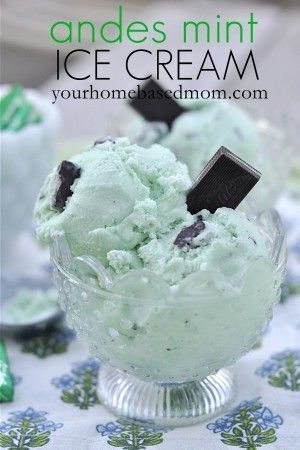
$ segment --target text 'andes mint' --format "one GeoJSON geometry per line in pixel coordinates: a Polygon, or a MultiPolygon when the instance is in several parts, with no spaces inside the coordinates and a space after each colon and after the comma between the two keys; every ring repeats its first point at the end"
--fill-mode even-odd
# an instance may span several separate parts
{"type": "Polygon", "coordinates": [[[205,208],[213,214],[219,207],[226,207],[235,209],[248,194],[258,181],[262,175],[258,171],[224,147],[221,147],[208,163],[192,187],[187,194],[187,205],[188,211],[192,214],[196,214],[205,208]]]}
{"type": "Polygon", "coordinates": [[[71,187],[76,179],[80,177],[81,169],[70,161],[63,160],[58,167],[57,172],[58,180],[58,184],[55,192],[53,204],[54,207],[62,211],[65,207],[67,199],[72,195],[71,187]]]}

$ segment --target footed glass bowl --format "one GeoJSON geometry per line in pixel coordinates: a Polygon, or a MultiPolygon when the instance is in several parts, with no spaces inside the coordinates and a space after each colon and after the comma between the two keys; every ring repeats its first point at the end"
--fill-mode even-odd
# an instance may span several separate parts
{"type": "Polygon", "coordinates": [[[217,272],[200,271],[189,276],[178,285],[170,288],[160,276],[147,270],[134,270],[112,281],[106,270],[97,259],[87,256],[72,258],[67,242],[61,237],[54,241],[51,250],[54,267],[54,276],[59,289],[60,304],[66,313],[69,324],[89,345],[91,352],[103,362],[99,373],[98,392],[101,402],[116,414],[135,420],[149,420],[153,423],[164,426],[178,426],[191,424],[217,413],[231,400],[234,390],[232,370],[227,368],[253,347],[266,323],[271,319],[273,306],[279,300],[281,283],[284,275],[286,258],[286,242],[280,219],[275,210],[266,210],[256,220],[268,243],[269,254],[267,258],[257,258],[249,261],[233,276],[229,277],[217,272]]]}

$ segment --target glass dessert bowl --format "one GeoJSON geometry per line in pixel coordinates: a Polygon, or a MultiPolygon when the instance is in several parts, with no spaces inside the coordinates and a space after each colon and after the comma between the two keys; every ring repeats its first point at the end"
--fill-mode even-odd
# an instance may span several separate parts
{"type": "Polygon", "coordinates": [[[56,238],[51,245],[51,255],[54,266],[54,277],[58,287],[60,304],[65,311],[69,324],[88,344],[91,352],[102,361],[99,374],[98,391],[101,402],[116,414],[138,421],[150,421],[155,424],[165,426],[181,426],[195,423],[219,412],[233,398],[234,384],[232,370],[227,368],[253,347],[266,323],[271,319],[273,307],[279,299],[281,283],[285,272],[286,252],[285,234],[279,216],[275,210],[266,210],[257,217],[255,222],[266,239],[268,248],[268,257],[252,258],[233,276],[202,270],[189,275],[179,284],[170,288],[161,276],[144,269],[131,271],[112,281],[107,271],[95,257],[89,256],[72,257],[66,240],[61,236],[56,238]]]}

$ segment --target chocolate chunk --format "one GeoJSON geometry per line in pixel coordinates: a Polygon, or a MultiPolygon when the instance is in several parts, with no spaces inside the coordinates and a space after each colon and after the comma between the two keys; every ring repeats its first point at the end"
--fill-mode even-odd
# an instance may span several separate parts
{"type": "Polygon", "coordinates": [[[254,243],[255,247],[257,244],[256,240],[251,236],[249,234],[249,240],[250,240],[254,243]]]}
{"type": "Polygon", "coordinates": [[[114,144],[116,143],[115,139],[110,136],[108,136],[106,137],[97,139],[94,143],[94,146],[98,144],[102,144],[106,142],[110,142],[114,144]]]}
{"type": "Polygon", "coordinates": [[[71,162],[64,160],[58,167],[57,171],[58,179],[58,185],[54,197],[53,206],[58,209],[62,211],[65,207],[67,199],[73,194],[71,187],[76,179],[80,177],[81,169],[77,166],[71,162]]]}
{"type": "Polygon", "coordinates": [[[142,90],[146,92],[145,98],[140,98],[138,95],[129,102],[132,107],[148,121],[153,122],[165,122],[170,127],[176,118],[186,110],[170,97],[166,97],[164,94],[165,89],[155,81],[151,79],[142,86],[142,90]]]}
{"type": "Polygon", "coordinates": [[[187,195],[187,206],[190,213],[195,214],[204,209],[206,209],[213,213],[220,207],[226,207],[235,209],[251,190],[262,176],[258,171],[224,147],[221,147],[208,163],[190,190],[187,195]]]}
{"type": "Polygon", "coordinates": [[[176,245],[180,248],[185,248],[189,249],[189,248],[194,246],[192,242],[195,237],[199,235],[201,231],[205,230],[205,224],[202,220],[202,216],[200,214],[197,218],[197,220],[193,225],[186,227],[183,228],[176,238],[174,242],[174,245],[176,245]]]}

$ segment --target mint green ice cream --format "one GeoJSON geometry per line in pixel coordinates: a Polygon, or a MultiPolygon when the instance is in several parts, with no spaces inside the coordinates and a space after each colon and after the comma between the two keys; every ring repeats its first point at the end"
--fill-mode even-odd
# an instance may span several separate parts
{"type": "Polygon", "coordinates": [[[244,214],[224,207],[212,215],[207,210],[200,213],[205,227],[188,248],[180,248],[173,243],[181,230],[195,223],[199,215],[192,216],[187,210],[185,199],[187,190],[192,185],[185,165],[177,161],[172,152],[158,145],[154,145],[148,149],[132,144],[124,137],[113,142],[109,141],[97,145],[69,160],[81,169],[81,174],[71,187],[72,195],[68,198],[65,208],[61,211],[53,206],[53,197],[57,184],[57,168],[47,178],[36,203],[35,212],[37,235],[40,240],[49,244],[56,235],[64,235],[69,245],[72,256],[91,255],[97,258],[109,271],[112,278],[134,269],[145,268],[162,275],[170,285],[174,285],[191,273],[211,266],[220,270],[233,273],[247,259],[254,256],[264,256],[266,252],[264,240],[257,229],[256,225],[247,220],[244,214]]]}
{"type": "Polygon", "coordinates": [[[69,244],[73,255],[89,254],[97,257],[107,267],[109,260],[116,268],[121,264],[126,265],[130,268],[142,266],[137,256],[137,248],[144,243],[167,232],[186,219],[185,193],[191,183],[185,166],[177,161],[173,154],[159,146],[153,146],[150,150],[130,144],[128,140],[123,138],[113,143],[108,141],[72,158],[72,162],[81,168],[81,175],[72,187],[73,195],[69,197],[66,207],[62,212],[53,207],[53,196],[57,182],[56,167],[47,178],[37,201],[35,209],[35,218],[37,225],[37,235],[40,240],[49,243],[55,235],[64,234],[69,244]],[[110,253],[111,251],[127,251],[123,253],[110,253]]]}
{"type": "Polygon", "coordinates": [[[145,267],[156,273],[163,273],[165,280],[171,285],[176,284],[194,272],[212,270],[231,277],[252,257],[266,256],[266,245],[264,237],[259,232],[255,223],[249,221],[243,213],[227,208],[220,208],[213,215],[205,210],[200,212],[205,228],[192,240],[192,246],[183,250],[173,244],[179,229],[172,231],[168,235],[158,239],[154,239],[139,248],[138,253],[142,259],[145,267]]]}
{"type": "Polygon", "coordinates": [[[154,143],[158,143],[172,150],[180,161],[187,165],[191,178],[195,179],[220,146],[225,146],[246,161],[259,169],[261,168],[259,153],[262,145],[257,127],[255,123],[248,114],[234,103],[221,100],[205,100],[201,101],[186,101],[182,104],[187,108],[187,112],[181,114],[173,123],[170,130],[161,122],[148,123],[141,119],[134,124],[130,132],[131,139],[146,147],[154,143]]]}
{"type": "Polygon", "coordinates": [[[16,325],[22,325],[41,321],[48,318],[55,313],[59,312],[57,291],[54,289],[50,289],[46,291],[35,289],[20,288],[15,295],[6,302],[2,310],[1,322],[5,324],[16,325]]]}

